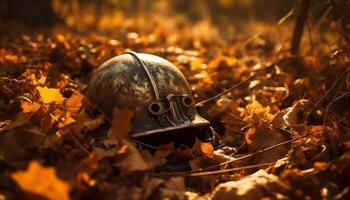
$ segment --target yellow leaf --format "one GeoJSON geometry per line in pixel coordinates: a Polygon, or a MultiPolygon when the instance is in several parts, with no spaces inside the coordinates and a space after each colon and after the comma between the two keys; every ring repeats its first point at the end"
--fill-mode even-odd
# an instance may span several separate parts
{"type": "Polygon", "coordinates": [[[132,129],[131,119],[132,119],[134,112],[127,109],[122,109],[114,108],[113,113],[113,117],[111,126],[107,134],[109,138],[114,139],[122,137],[123,138],[128,138],[128,134],[132,129]]]}
{"type": "Polygon", "coordinates": [[[69,191],[70,187],[69,183],[59,179],[56,175],[56,170],[52,167],[43,167],[40,163],[36,161],[32,161],[29,165],[28,169],[24,171],[18,171],[11,174],[12,179],[25,191],[37,194],[45,197],[51,200],[69,200],[69,191]]]}
{"type": "Polygon", "coordinates": [[[79,111],[79,110],[82,105],[82,101],[84,97],[81,93],[77,92],[74,92],[72,96],[66,100],[66,106],[67,108],[70,112],[75,113],[79,111]]]}
{"type": "Polygon", "coordinates": [[[191,65],[191,70],[198,70],[202,69],[202,67],[203,63],[201,59],[196,59],[192,61],[191,60],[190,67],[191,65]]]}
{"type": "Polygon", "coordinates": [[[34,85],[44,84],[46,82],[46,78],[48,78],[44,75],[41,75],[40,79],[37,79],[34,73],[30,75],[32,82],[33,86],[34,85]]]}
{"type": "Polygon", "coordinates": [[[218,56],[210,61],[208,65],[208,68],[212,69],[216,69],[221,66],[235,66],[233,65],[237,64],[237,59],[232,57],[228,57],[221,55],[218,56]]]}
{"type": "Polygon", "coordinates": [[[248,104],[245,108],[240,110],[241,114],[241,118],[242,117],[244,121],[249,122],[252,120],[253,115],[255,115],[255,114],[264,119],[271,122],[273,120],[274,114],[271,113],[271,110],[269,106],[264,107],[257,101],[253,101],[252,103],[248,104]]]}
{"type": "Polygon", "coordinates": [[[63,97],[59,91],[58,89],[53,88],[43,87],[37,86],[36,88],[38,91],[40,95],[42,100],[45,104],[53,102],[59,103],[63,102],[64,98],[63,97]]]}

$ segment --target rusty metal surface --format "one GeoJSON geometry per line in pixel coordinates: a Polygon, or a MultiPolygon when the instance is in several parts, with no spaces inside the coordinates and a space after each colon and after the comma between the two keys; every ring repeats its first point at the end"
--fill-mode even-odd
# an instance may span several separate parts
{"type": "Polygon", "coordinates": [[[127,108],[134,111],[134,115],[132,120],[133,128],[129,136],[132,138],[156,133],[185,128],[203,126],[210,126],[209,122],[200,116],[195,109],[195,104],[187,81],[178,68],[168,61],[160,57],[148,54],[136,53],[137,59],[131,54],[124,54],[115,57],[105,62],[95,71],[87,90],[87,96],[90,102],[96,106],[108,116],[112,116],[113,107],[123,108],[127,108]],[[156,91],[152,86],[149,76],[142,65],[137,58],[142,60],[153,79],[156,86],[156,91]],[[156,104],[154,107],[160,106],[159,109],[153,108],[156,112],[152,112],[151,105],[156,104]]]}

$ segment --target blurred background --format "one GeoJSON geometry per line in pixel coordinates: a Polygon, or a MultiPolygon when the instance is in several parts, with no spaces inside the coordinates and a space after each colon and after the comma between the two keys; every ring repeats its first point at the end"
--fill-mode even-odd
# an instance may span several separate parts
{"type": "MultiPolygon", "coordinates": [[[[160,23],[179,26],[184,23],[196,23],[205,21],[216,26],[238,25],[253,20],[269,22],[277,22],[287,15],[288,19],[293,19],[298,6],[298,0],[194,0],[93,0],[0,0],[0,18],[2,22],[15,21],[34,27],[47,26],[59,23],[70,27],[104,29],[113,29],[127,25],[133,28],[152,29],[156,25],[160,23]]],[[[346,3],[346,0],[321,0],[323,1],[311,0],[310,22],[319,22],[326,14],[328,19],[333,18],[339,18],[346,3]]]]}

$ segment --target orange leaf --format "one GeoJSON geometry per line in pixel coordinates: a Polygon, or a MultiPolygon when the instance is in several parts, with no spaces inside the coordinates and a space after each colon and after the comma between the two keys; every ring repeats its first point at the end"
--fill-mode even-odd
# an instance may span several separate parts
{"type": "Polygon", "coordinates": [[[43,87],[37,86],[36,88],[38,91],[40,95],[42,100],[45,104],[53,102],[59,103],[63,102],[64,98],[63,97],[59,91],[58,89],[53,88],[43,87]]]}
{"type": "Polygon", "coordinates": [[[11,174],[12,179],[25,191],[26,191],[40,195],[52,200],[69,200],[69,193],[70,185],[66,182],[59,179],[56,175],[56,170],[52,167],[43,167],[40,163],[36,161],[32,161],[29,165],[28,170],[15,172],[11,174]]]}
{"type": "Polygon", "coordinates": [[[200,140],[196,138],[195,143],[192,148],[192,151],[194,155],[204,155],[211,158],[214,156],[214,149],[211,143],[204,143],[200,140]]]}
{"type": "Polygon", "coordinates": [[[83,95],[78,92],[75,92],[71,97],[67,99],[65,103],[67,108],[70,112],[74,113],[78,112],[80,108],[82,105],[82,101],[84,97],[83,95]]]}
{"type": "Polygon", "coordinates": [[[214,149],[212,144],[210,143],[202,143],[201,146],[201,150],[203,154],[210,158],[212,158],[214,155],[214,149]]]}
{"type": "Polygon", "coordinates": [[[22,99],[21,104],[22,112],[24,113],[28,113],[35,112],[40,109],[41,105],[40,104],[35,102],[31,103],[27,101],[23,101],[22,99]]]}
{"type": "Polygon", "coordinates": [[[61,117],[60,119],[60,123],[58,125],[59,128],[62,128],[75,122],[77,121],[74,119],[69,111],[67,111],[62,119],[61,117]]]}
{"type": "Polygon", "coordinates": [[[114,139],[122,137],[124,138],[128,138],[128,134],[132,129],[131,119],[132,119],[134,112],[127,109],[122,109],[114,108],[113,113],[113,117],[111,126],[107,134],[109,138],[114,139]]]}

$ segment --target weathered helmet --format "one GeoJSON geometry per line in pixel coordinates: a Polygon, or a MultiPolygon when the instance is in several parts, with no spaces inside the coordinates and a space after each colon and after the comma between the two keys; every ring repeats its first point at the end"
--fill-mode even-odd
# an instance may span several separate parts
{"type": "Polygon", "coordinates": [[[185,135],[188,129],[199,128],[198,135],[202,133],[202,139],[209,140],[212,136],[211,130],[209,122],[200,116],[195,108],[195,104],[188,82],[178,68],[168,61],[160,57],[148,54],[131,52],[128,52],[110,59],[101,65],[94,73],[87,90],[87,96],[90,102],[97,108],[111,118],[114,106],[120,109],[127,108],[134,111],[132,122],[133,127],[128,137],[135,139],[156,134],[165,134],[166,132],[183,131],[185,135]]]}

